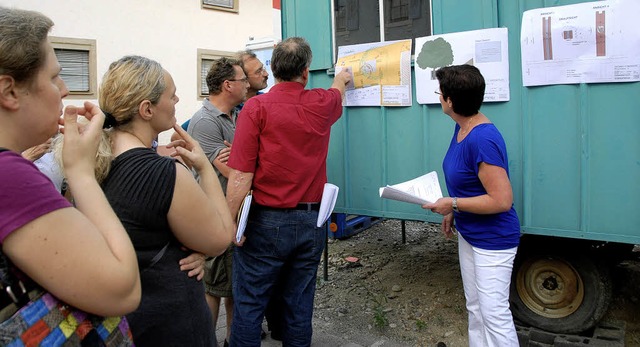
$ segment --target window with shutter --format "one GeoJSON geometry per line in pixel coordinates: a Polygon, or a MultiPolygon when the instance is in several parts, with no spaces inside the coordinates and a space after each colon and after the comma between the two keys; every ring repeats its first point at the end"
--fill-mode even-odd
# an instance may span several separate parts
{"type": "Polygon", "coordinates": [[[59,49],[54,49],[57,58],[62,68],[60,75],[69,90],[73,92],[82,92],[86,93],[90,91],[90,79],[91,77],[89,71],[89,52],[81,50],[59,49]]]}
{"type": "Polygon", "coordinates": [[[200,88],[200,92],[201,96],[206,96],[210,93],[208,93],[208,88],[206,82],[206,77],[209,70],[213,63],[214,59],[202,59],[200,74],[201,79],[200,88]]]}
{"type": "Polygon", "coordinates": [[[234,52],[220,51],[202,49],[198,49],[198,75],[197,73],[198,79],[198,98],[204,98],[209,95],[208,88],[206,82],[206,77],[209,70],[214,60],[224,57],[232,58],[235,54],[234,52]]]}
{"type": "Polygon", "coordinates": [[[202,0],[202,8],[233,12],[239,12],[239,0],[202,0]]]}
{"type": "Polygon", "coordinates": [[[51,43],[57,58],[61,66],[61,71],[60,76],[65,83],[69,91],[69,98],[97,98],[96,45],[95,40],[55,37],[51,37],[51,43]]]}

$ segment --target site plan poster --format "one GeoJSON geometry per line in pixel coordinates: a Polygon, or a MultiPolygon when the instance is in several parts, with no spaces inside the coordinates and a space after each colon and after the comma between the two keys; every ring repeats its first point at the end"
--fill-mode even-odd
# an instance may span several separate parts
{"type": "Polygon", "coordinates": [[[510,97],[509,86],[508,34],[507,27],[453,33],[416,38],[415,64],[414,68],[416,81],[416,93],[418,104],[439,104],[439,95],[434,92],[439,90],[439,84],[434,73],[438,68],[453,65],[467,64],[476,66],[482,74],[485,80],[486,86],[484,102],[508,101],[510,97]]]}
{"type": "Polygon", "coordinates": [[[347,85],[343,106],[412,106],[411,79],[411,49],[412,39],[404,40],[343,46],[338,47],[338,58],[335,69],[336,74],[345,69],[352,74],[353,82],[347,85]]]}
{"type": "Polygon", "coordinates": [[[530,10],[523,13],[521,38],[523,85],[528,86],[562,84],[640,81],[640,30],[637,25],[640,18],[640,0],[612,0],[530,10]]]}

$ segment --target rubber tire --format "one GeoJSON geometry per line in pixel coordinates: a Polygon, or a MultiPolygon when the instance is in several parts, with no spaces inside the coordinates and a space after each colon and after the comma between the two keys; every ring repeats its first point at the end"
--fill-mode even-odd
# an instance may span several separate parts
{"type": "MultiPolygon", "coordinates": [[[[580,333],[594,327],[606,313],[612,296],[612,280],[607,267],[596,263],[585,256],[575,255],[540,254],[524,252],[517,255],[514,265],[510,295],[511,311],[515,318],[525,324],[555,333],[580,333]],[[541,315],[539,310],[529,308],[525,303],[518,290],[518,277],[529,275],[533,274],[531,263],[536,264],[551,264],[563,267],[567,274],[567,264],[572,269],[570,278],[575,275],[577,280],[582,282],[582,299],[577,301],[578,307],[571,313],[560,312],[561,317],[552,318],[541,315]],[[530,270],[530,274],[525,273],[530,270]]],[[[521,281],[520,288],[531,289],[526,281],[521,281]]],[[[522,294],[528,297],[529,301],[536,296],[526,293],[522,294]]],[[[554,272],[553,266],[544,268],[550,270],[544,273],[554,272]]],[[[563,271],[557,271],[555,276],[559,276],[563,271]]],[[[572,279],[566,278],[567,282],[572,279]]]]}

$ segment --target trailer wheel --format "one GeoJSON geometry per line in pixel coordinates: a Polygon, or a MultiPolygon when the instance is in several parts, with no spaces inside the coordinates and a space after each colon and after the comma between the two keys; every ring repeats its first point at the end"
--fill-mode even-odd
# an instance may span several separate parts
{"type": "Polygon", "coordinates": [[[528,325],[556,333],[579,333],[594,327],[606,312],[611,298],[612,290],[611,278],[606,268],[599,265],[584,256],[567,257],[554,255],[519,255],[515,262],[511,287],[511,309],[515,318],[528,325]]]}

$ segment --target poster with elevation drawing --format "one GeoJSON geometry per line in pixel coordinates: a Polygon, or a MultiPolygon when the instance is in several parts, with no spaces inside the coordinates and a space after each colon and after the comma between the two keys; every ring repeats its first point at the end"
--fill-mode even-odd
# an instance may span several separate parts
{"type": "Polygon", "coordinates": [[[494,28],[453,33],[416,38],[415,62],[414,67],[416,83],[416,93],[418,104],[440,104],[439,95],[434,92],[439,91],[439,85],[434,73],[438,68],[453,65],[469,64],[477,67],[483,75],[486,85],[484,102],[508,101],[510,97],[509,86],[508,34],[507,28],[494,28]]]}
{"type": "Polygon", "coordinates": [[[353,82],[348,85],[345,94],[344,106],[412,106],[411,87],[411,40],[402,40],[344,46],[338,47],[338,60],[335,67],[336,74],[345,69],[352,74],[353,82]]]}
{"type": "Polygon", "coordinates": [[[634,0],[601,1],[562,6],[534,9],[523,13],[521,36],[522,77],[524,86],[584,83],[628,82],[640,81],[640,29],[637,23],[640,17],[640,1],[634,0]]]}

